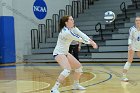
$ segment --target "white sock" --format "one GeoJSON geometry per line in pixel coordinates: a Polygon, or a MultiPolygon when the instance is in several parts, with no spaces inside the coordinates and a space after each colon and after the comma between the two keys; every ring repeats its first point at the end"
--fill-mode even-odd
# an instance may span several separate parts
{"type": "Polygon", "coordinates": [[[131,62],[126,62],[124,66],[124,69],[128,70],[130,68],[131,64],[131,62]]]}
{"type": "Polygon", "coordinates": [[[60,84],[57,80],[55,84],[53,87],[54,89],[58,89],[61,83],[60,84]]]}
{"type": "Polygon", "coordinates": [[[74,80],[74,84],[79,84],[79,80],[74,80]]]}
{"type": "Polygon", "coordinates": [[[123,77],[126,77],[126,73],[123,73],[123,77]]]}

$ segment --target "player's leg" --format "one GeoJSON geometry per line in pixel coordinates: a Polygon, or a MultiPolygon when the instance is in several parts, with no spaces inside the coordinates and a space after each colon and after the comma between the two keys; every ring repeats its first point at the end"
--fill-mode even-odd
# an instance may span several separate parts
{"type": "Polygon", "coordinates": [[[81,63],[72,55],[70,54],[68,54],[67,57],[70,64],[72,68],[73,70],[74,68],[74,76],[73,74],[74,82],[73,89],[79,89],[84,90],[85,88],[79,84],[79,80],[81,75],[83,72],[81,63]]]}
{"type": "Polygon", "coordinates": [[[131,48],[131,50],[128,50],[128,57],[127,61],[124,66],[123,71],[123,75],[122,80],[124,81],[128,81],[127,76],[126,78],[127,71],[128,71],[130,67],[132,62],[133,62],[133,59],[135,51],[134,52],[131,48]]]}
{"type": "Polygon", "coordinates": [[[60,74],[55,84],[51,90],[51,93],[60,93],[58,90],[59,87],[62,82],[63,84],[64,79],[68,76],[69,76],[71,69],[71,67],[66,56],[67,55],[57,55],[55,58],[55,59],[62,68],[64,69],[60,74]]]}
{"type": "Polygon", "coordinates": [[[140,58],[140,51],[139,51],[137,52],[136,52],[138,57],[140,58]]]}

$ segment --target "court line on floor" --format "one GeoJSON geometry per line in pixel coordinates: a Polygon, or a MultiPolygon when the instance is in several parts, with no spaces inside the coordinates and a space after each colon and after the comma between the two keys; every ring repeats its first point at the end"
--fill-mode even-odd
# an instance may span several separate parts
{"type": "MultiPolygon", "coordinates": [[[[86,82],[82,82],[79,84],[83,84],[93,80],[97,77],[96,74],[95,74],[92,72],[84,71],[84,73],[92,73],[90,74],[94,75],[94,77],[90,79],[85,81],[86,82]]],[[[61,88],[67,88],[73,86],[71,85],[67,86],[61,88]]]]}
{"type": "MultiPolygon", "coordinates": [[[[96,83],[85,86],[83,87],[88,87],[97,85],[105,82],[111,79],[112,78],[112,74],[104,71],[96,70],[96,71],[105,73],[109,75],[110,76],[106,79],[96,83]]],[[[67,89],[69,90],[62,91],[60,92],[64,92],[74,90],[72,89],[67,89]]]]}
{"type": "MultiPolygon", "coordinates": [[[[113,70],[109,67],[104,65],[105,64],[101,64],[99,65],[108,71],[112,74],[113,74],[117,77],[121,79],[122,78],[122,74],[119,73],[113,70]]],[[[134,80],[129,79],[129,83],[134,86],[138,85],[136,84],[138,83],[134,80]]]]}

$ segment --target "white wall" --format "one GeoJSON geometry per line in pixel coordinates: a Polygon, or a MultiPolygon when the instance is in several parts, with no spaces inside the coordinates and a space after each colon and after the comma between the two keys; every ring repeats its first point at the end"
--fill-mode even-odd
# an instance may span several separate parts
{"type": "Polygon", "coordinates": [[[12,6],[12,0],[0,0],[0,16],[6,16],[4,15],[9,16],[13,16],[12,11],[8,10],[7,7],[8,6],[12,6]]]}
{"type": "Polygon", "coordinates": [[[46,18],[45,18],[42,20],[37,19],[34,15],[32,9],[33,5],[35,0],[13,0],[13,10],[14,8],[13,12],[15,13],[13,13],[15,20],[15,30],[16,48],[17,62],[22,61],[23,55],[31,54],[31,49],[30,30],[33,28],[37,28],[39,22],[40,23],[45,23],[45,19],[47,19],[52,18],[52,14],[56,13],[58,14],[59,9],[65,9],[65,7],[66,5],[71,3],[72,0],[43,0],[46,2],[47,6],[48,9],[46,18]],[[33,23],[31,20],[32,18],[34,21],[33,23]],[[36,22],[37,24],[34,23],[36,22]]]}
{"type": "Polygon", "coordinates": [[[0,0],[0,16],[2,16],[2,0],[0,0]]]}
{"type": "Polygon", "coordinates": [[[66,4],[68,4],[73,0],[46,0],[46,1],[48,8],[48,13],[47,18],[51,18],[53,16],[51,15],[55,13],[56,14],[60,13],[59,12],[59,9],[65,9],[66,4]]]}

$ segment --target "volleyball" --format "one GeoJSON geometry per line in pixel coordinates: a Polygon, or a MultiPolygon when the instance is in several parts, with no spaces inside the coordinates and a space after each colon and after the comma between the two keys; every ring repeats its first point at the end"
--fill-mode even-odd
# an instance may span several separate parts
{"type": "Polygon", "coordinates": [[[104,13],[104,18],[107,23],[111,23],[112,22],[115,20],[115,13],[111,11],[108,11],[104,13]]]}

